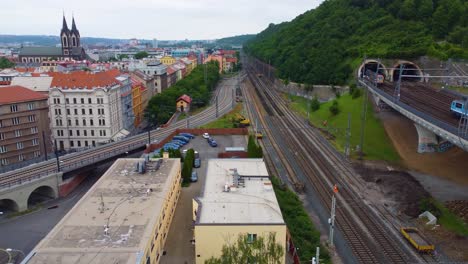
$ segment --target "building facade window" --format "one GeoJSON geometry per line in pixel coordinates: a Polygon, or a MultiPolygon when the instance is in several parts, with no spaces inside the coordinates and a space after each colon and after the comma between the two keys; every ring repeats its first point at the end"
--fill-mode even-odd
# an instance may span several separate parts
{"type": "Polygon", "coordinates": [[[66,104],[69,104],[69,98],[66,98],[66,104]]]}
{"type": "MultiPolygon", "coordinates": [[[[28,121],[31,122],[35,122],[36,120],[35,115],[29,115],[28,117],[28,121]]],[[[57,110],[59,110],[59,114],[61,114],[60,109],[57,110]]]]}
{"type": "Polygon", "coordinates": [[[76,130],[76,135],[79,136],[80,136],[80,130],[76,130]]]}
{"type": "Polygon", "coordinates": [[[40,157],[41,154],[40,151],[34,151],[34,156],[35,158],[40,157]]]}
{"type": "Polygon", "coordinates": [[[71,130],[69,130],[69,136],[73,136],[73,131],[71,130]]]}
{"type": "Polygon", "coordinates": [[[21,149],[25,148],[24,147],[24,143],[22,142],[17,142],[16,145],[18,150],[21,149]]]}
{"type": "Polygon", "coordinates": [[[7,146],[0,146],[0,153],[4,153],[8,151],[8,150],[7,146]]]}
{"type": "Polygon", "coordinates": [[[19,154],[18,157],[18,161],[24,161],[25,159],[24,154],[19,154]]]}
{"type": "Polygon", "coordinates": [[[74,141],[70,141],[70,146],[73,147],[74,147],[74,141]]]}
{"type": "Polygon", "coordinates": [[[3,165],[8,165],[9,163],[8,159],[7,158],[3,158],[0,160],[0,164],[3,165]]]}
{"type": "Polygon", "coordinates": [[[0,120],[0,128],[3,127],[3,122],[4,121],[0,120]]]}
{"type": "Polygon", "coordinates": [[[18,110],[18,105],[10,105],[10,111],[13,112],[17,112],[18,110]]]}
{"type": "Polygon", "coordinates": [[[103,104],[103,98],[97,98],[97,103],[99,104],[103,104]]]}
{"type": "Polygon", "coordinates": [[[248,243],[252,243],[257,240],[257,234],[252,234],[248,233],[247,236],[247,241],[248,243]]]}
{"type": "Polygon", "coordinates": [[[67,115],[70,115],[71,114],[70,109],[67,109],[67,115]]]}
{"type": "Polygon", "coordinates": [[[87,130],[83,130],[84,137],[85,136],[87,136],[87,130]]]}
{"type": "Polygon", "coordinates": [[[90,119],[90,126],[94,126],[94,124],[93,119],[90,119]]]}
{"type": "Polygon", "coordinates": [[[12,117],[12,121],[13,125],[17,125],[20,124],[20,119],[18,117],[14,117],[13,119],[12,117]]]}
{"type": "Polygon", "coordinates": [[[22,135],[21,130],[15,130],[15,137],[20,137],[22,135]]]}
{"type": "Polygon", "coordinates": [[[28,110],[34,110],[35,108],[35,104],[33,103],[28,103],[27,108],[28,106],[28,110]]]}
{"type": "Polygon", "coordinates": [[[32,141],[32,145],[35,146],[39,145],[39,143],[38,139],[33,139],[32,141]]]}
{"type": "Polygon", "coordinates": [[[77,104],[77,102],[76,98],[73,98],[73,104],[77,104]]]}
{"type": "Polygon", "coordinates": [[[5,138],[5,134],[4,133],[0,133],[0,140],[4,140],[5,138]]]}
{"type": "Polygon", "coordinates": [[[95,136],[94,130],[91,130],[91,136],[95,136]]]}
{"type": "Polygon", "coordinates": [[[81,104],[84,104],[84,98],[81,98],[81,104]]]}
{"type": "Polygon", "coordinates": [[[89,115],[92,115],[93,113],[92,109],[89,109],[89,115]]]}
{"type": "Polygon", "coordinates": [[[86,115],[85,109],[82,109],[82,115],[86,115]]]}
{"type": "Polygon", "coordinates": [[[32,127],[31,130],[31,134],[37,134],[38,132],[38,128],[36,127],[32,127]]]}
{"type": "Polygon", "coordinates": [[[78,115],[78,109],[74,109],[74,114],[77,115],[78,115]]]}

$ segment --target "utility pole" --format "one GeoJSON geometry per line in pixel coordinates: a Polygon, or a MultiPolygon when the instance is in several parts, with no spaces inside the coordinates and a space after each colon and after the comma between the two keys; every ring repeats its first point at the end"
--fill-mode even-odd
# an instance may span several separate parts
{"type": "Polygon", "coordinates": [[[334,226],[335,218],[336,200],[335,195],[338,191],[337,185],[335,183],[333,191],[335,191],[334,192],[332,196],[332,203],[331,212],[331,216],[329,219],[330,230],[329,231],[329,241],[331,246],[335,245],[333,244],[334,226]]]}
{"type": "Polygon", "coordinates": [[[320,252],[320,248],[318,245],[316,248],[316,264],[319,264],[319,258],[320,252]]]}
{"type": "Polygon", "coordinates": [[[45,138],[45,134],[43,130],[42,133],[42,138],[44,150],[45,160],[46,161],[48,160],[48,156],[46,144],[45,138]]]}
{"type": "Polygon", "coordinates": [[[396,102],[400,100],[400,96],[401,84],[402,78],[403,64],[400,64],[399,72],[399,76],[398,81],[396,85],[396,86],[395,95],[394,93],[395,100],[396,102]]]}
{"type": "Polygon", "coordinates": [[[148,148],[151,144],[151,136],[150,131],[151,133],[151,129],[150,127],[147,133],[148,135],[148,148]]]}
{"type": "Polygon", "coordinates": [[[57,171],[59,172],[61,171],[60,167],[60,163],[58,153],[57,145],[57,141],[58,140],[54,139],[54,143],[55,153],[57,165],[57,171]]]}
{"type": "Polygon", "coordinates": [[[365,95],[363,99],[363,107],[361,115],[361,128],[360,145],[360,149],[359,154],[361,161],[363,157],[363,146],[364,140],[365,126],[367,115],[368,96],[368,90],[366,86],[364,86],[365,91],[365,95]]]}
{"type": "Polygon", "coordinates": [[[346,157],[349,157],[350,153],[350,140],[351,132],[350,128],[351,124],[351,113],[348,113],[348,125],[346,131],[346,136],[345,153],[346,157]]]}

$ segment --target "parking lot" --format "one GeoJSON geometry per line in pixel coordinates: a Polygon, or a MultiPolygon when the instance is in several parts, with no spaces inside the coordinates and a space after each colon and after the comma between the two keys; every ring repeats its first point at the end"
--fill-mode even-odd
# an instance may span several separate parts
{"type": "Polygon", "coordinates": [[[194,245],[190,242],[193,238],[192,203],[192,198],[199,196],[206,177],[206,165],[208,159],[217,158],[218,152],[224,152],[225,147],[247,147],[247,140],[246,136],[241,136],[237,135],[233,136],[216,136],[211,136],[217,141],[218,147],[211,147],[206,140],[202,136],[198,136],[181,149],[188,149],[192,148],[200,153],[201,167],[193,169],[198,172],[198,182],[193,183],[188,187],[182,189],[181,193],[165,246],[166,255],[161,259],[161,263],[165,263],[169,264],[176,263],[188,264],[195,263],[195,256],[194,245]]]}

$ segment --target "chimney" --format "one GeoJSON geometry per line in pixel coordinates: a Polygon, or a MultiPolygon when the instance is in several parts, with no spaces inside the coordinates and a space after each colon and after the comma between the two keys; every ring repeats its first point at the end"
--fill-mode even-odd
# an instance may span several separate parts
{"type": "Polygon", "coordinates": [[[163,152],[163,159],[168,159],[169,157],[169,152],[163,152]]]}

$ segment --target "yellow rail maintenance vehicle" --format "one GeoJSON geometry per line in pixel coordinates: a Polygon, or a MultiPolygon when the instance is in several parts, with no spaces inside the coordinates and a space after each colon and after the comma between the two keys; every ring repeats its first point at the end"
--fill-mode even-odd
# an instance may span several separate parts
{"type": "Polygon", "coordinates": [[[240,126],[241,127],[245,127],[250,125],[250,120],[245,118],[242,114],[236,113],[234,117],[235,122],[238,122],[240,126]]]}
{"type": "Polygon", "coordinates": [[[399,229],[402,234],[410,243],[415,249],[422,253],[431,253],[435,250],[435,246],[432,244],[427,242],[427,241],[422,235],[419,231],[418,229],[411,227],[403,227],[399,229]]]}

